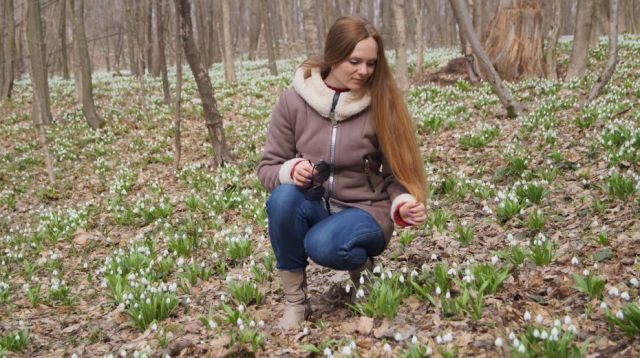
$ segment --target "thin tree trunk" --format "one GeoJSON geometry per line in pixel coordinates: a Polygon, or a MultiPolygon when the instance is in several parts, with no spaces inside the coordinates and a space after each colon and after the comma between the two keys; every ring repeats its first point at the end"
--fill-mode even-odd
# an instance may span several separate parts
{"type": "Polygon", "coordinates": [[[224,66],[225,80],[230,83],[236,83],[236,77],[234,67],[234,59],[233,50],[231,42],[230,26],[229,11],[229,0],[222,0],[222,11],[223,33],[223,54],[224,58],[223,63],[224,66]]]}
{"type": "Polygon", "coordinates": [[[50,108],[50,103],[47,70],[45,58],[46,53],[40,11],[40,5],[38,0],[27,0],[27,39],[29,51],[31,68],[32,85],[34,89],[34,95],[35,99],[34,103],[37,107],[37,118],[39,118],[41,123],[47,125],[51,123],[52,119],[50,108]]]}
{"type": "Polygon", "coordinates": [[[450,0],[454,15],[459,27],[463,32],[465,37],[470,43],[480,63],[484,70],[488,75],[488,80],[491,85],[493,90],[498,96],[506,110],[508,117],[513,118],[517,117],[521,111],[521,107],[519,103],[514,100],[508,91],[504,86],[501,79],[492,64],[489,58],[485,52],[473,28],[470,17],[467,5],[466,0],[450,0]]]}
{"type": "Polygon", "coordinates": [[[407,91],[410,85],[408,77],[408,73],[406,55],[406,44],[405,23],[404,0],[393,0],[392,5],[392,11],[395,24],[394,41],[396,53],[396,77],[399,87],[403,91],[407,91]]]}
{"type": "Polygon", "coordinates": [[[546,46],[545,51],[545,71],[547,79],[554,81],[558,80],[556,65],[556,48],[559,36],[561,25],[561,18],[560,3],[557,1],[552,1],[544,4],[551,7],[549,11],[551,16],[549,24],[545,42],[546,46]]]}
{"type": "Polygon", "coordinates": [[[73,10],[72,26],[73,32],[73,41],[76,52],[76,56],[78,63],[81,85],[81,93],[80,100],[83,106],[83,111],[89,125],[94,129],[100,128],[105,122],[99,117],[96,111],[92,93],[91,68],[84,26],[84,0],[69,0],[73,10]]]}
{"type": "Polygon", "coordinates": [[[217,108],[216,100],[213,95],[213,90],[210,78],[207,71],[203,66],[200,59],[200,55],[193,39],[193,32],[190,14],[190,5],[188,0],[174,0],[177,12],[181,18],[181,35],[184,52],[196,82],[197,87],[201,97],[205,118],[207,128],[214,152],[212,166],[222,165],[226,162],[231,161],[232,157],[227,145],[224,133],[223,120],[217,108]]]}
{"type": "Polygon", "coordinates": [[[63,74],[63,79],[69,79],[70,77],[68,65],[67,43],[66,28],[66,4],[67,0],[59,0],[60,7],[59,12],[59,25],[58,32],[61,54],[61,62],[63,74]]]}
{"type": "Polygon", "coordinates": [[[251,3],[250,10],[249,35],[249,60],[256,60],[256,55],[261,29],[263,23],[262,18],[264,15],[261,4],[255,3],[259,1],[262,2],[262,0],[255,0],[251,3]]]}
{"type": "Polygon", "coordinates": [[[416,75],[418,78],[422,77],[423,71],[423,67],[424,45],[424,41],[422,27],[423,7],[419,4],[420,0],[411,0],[412,5],[416,23],[415,30],[415,37],[414,44],[415,42],[416,60],[416,75]]]}
{"type": "Polygon", "coordinates": [[[260,0],[261,11],[263,14],[265,32],[264,30],[265,37],[264,35],[265,42],[267,49],[268,59],[270,74],[274,76],[278,75],[275,56],[273,36],[273,30],[272,23],[271,19],[269,15],[270,13],[268,9],[268,0],[260,0]]]}
{"type": "Polygon", "coordinates": [[[3,46],[4,66],[0,69],[3,73],[3,80],[0,84],[0,100],[8,99],[11,98],[14,80],[14,69],[16,48],[15,43],[15,31],[14,8],[14,0],[7,0],[3,4],[6,10],[2,12],[5,17],[4,25],[7,34],[4,41],[3,46]]]}
{"type": "Polygon", "coordinates": [[[586,69],[586,65],[588,54],[590,36],[591,36],[593,16],[595,4],[595,0],[578,0],[575,25],[573,46],[566,77],[567,80],[577,76],[583,75],[586,69]]]}
{"type": "Polygon", "coordinates": [[[178,172],[180,168],[181,154],[181,102],[182,80],[182,48],[180,40],[181,38],[181,27],[179,14],[176,14],[175,22],[176,30],[174,41],[175,42],[176,60],[176,89],[174,105],[175,112],[174,115],[174,124],[175,132],[174,149],[175,153],[174,158],[174,171],[178,172]]]}
{"type": "Polygon", "coordinates": [[[307,54],[308,57],[312,57],[317,56],[323,53],[322,49],[319,44],[318,39],[319,34],[316,19],[316,9],[314,0],[301,0],[301,4],[303,15],[304,36],[307,54]]]}
{"type": "Polygon", "coordinates": [[[617,63],[618,41],[618,30],[617,26],[619,13],[618,8],[618,0],[610,0],[609,33],[609,54],[607,64],[603,73],[598,79],[595,85],[593,86],[587,99],[587,103],[593,101],[600,93],[609,81],[613,74],[617,63]]]}
{"type": "Polygon", "coordinates": [[[142,8],[143,9],[144,27],[146,35],[144,43],[144,47],[146,55],[146,66],[147,70],[153,77],[157,77],[159,74],[158,72],[154,72],[153,55],[153,27],[152,18],[153,16],[152,11],[153,7],[151,1],[153,0],[144,0],[142,8]]]}
{"type": "Polygon", "coordinates": [[[169,83],[168,79],[167,70],[165,50],[165,44],[164,25],[163,21],[164,19],[163,14],[164,0],[155,0],[156,15],[157,47],[158,59],[158,63],[162,78],[162,83],[164,99],[165,104],[171,104],[169,83]]]}
{"type": "Polygon", "coordinates": [[[138,75],[139,68],[137,61],[138,56],[136,54],[136,37],[137,39],[134,23],[134,17],[133,0],[125,0],[125,22],[127,37],[127,43],[128,57],[130,70],[132,75],[138,75]]]}

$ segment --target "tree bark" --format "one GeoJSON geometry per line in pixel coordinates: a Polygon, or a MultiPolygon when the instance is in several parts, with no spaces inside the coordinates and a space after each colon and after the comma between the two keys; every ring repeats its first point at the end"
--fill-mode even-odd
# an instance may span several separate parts
{"type": "Polygon", "coordinates": [[[58,34],[60,46],[62,71],[64,79],[70,79],[68,64],[67,44],[66,27],[66,4],[67,0],[59,0],[59,23],[58,34]]]}
{"type": "Polygon", "coordinates": [[[416,76],[421,77],[423,73],[423,67],[424,45],[424,41],[422,27],[423,7],[419,4],[420,0],[412,0],[411,3],[412,3],[415,20],[416,24],[415,39],[414,41],[416,54],[416,76]]]}
{"type": "Polygon", "coordinates": [[[69,0],[73,10],[72,26],[73,32],[73,41],[78,61],[81,87],[80,91],[81,95],[79,99],[83,106],[83,111],[88,124],[94,129],[100,128],[104,123],[103,119],[99,117],[95,108],[92,92],[91,68],[84,25],[84,0],[69,0]]]}
{"type": "Polygon", "coordinates": [[[174,158],[174,171],[178,172],[180,168],[181,154],[181,102],[182,80],[182,48],[180,40],[181,38],[181,27],[179,14],[176,14],[175,20],[176,30],[174,41],[176,54],[176,89],[174,107],[175,110],[174,115],[174,126],[175,130],[174,145],[174,149],[175,153],[174,158]]]}
{"type": "Polygon", "coordinates": [[[558,79],[557,75],[556,60],[557,62],[556,49],[561,26],[561,18],[560,3],[556,1],[546,2],[545,5],[550,7],[549,12],[550,18],[548,24],[548,29],[545,42],[546,46],[545,51],[545,71],[547,79],[554,81],[558,79]]]}
{"type": "Polygon", "coordinates": [[[262,0],[253,0],[250,7],[249,37],[249,60],[256,60],[256,55],[261,29],[263,22],[262,17],[264,17],[264,13],[261,5],[261,3],[259,7],[258,1],[262,2],[262,0]]]}
{"type": "Polygon", "coordinates": [[[190,14],[190,5],[188,0],[174,0],[177,12],[181,18],[181,29],[180,34],[182,41],[184,52],[196,82],[197,87],[201,97],[205,118],[207,128],[214,152],[214,156],[212,166],[222,165],[226,162],[231,161],[232,157],[227,145],[224,133],[223,120],[218,110],[214,96],[210,78],[207,71],[203,66],[200,59],[200,54],[193,39],[193,32],[190,14]]]}
{"type": "Polygon", "coordinates": [[[395,24],[395,31],[393,36],[396,53],[396,77],[399,88],[403,91],[407,91],[410,85],[408,77],[408,73],[406,55],[406,42],[405,23],[404,0],[392,0],[392,11],[395,24]]]}
{"type": "Polygon", "coordinates": [[[386,0],[388,1],[382,1],[381,4],[380,14],[382,21],[381,32],[381,36],[383,40],[383,43],[388,43],[386,44],[392,43],[394,31],[393,27],[394,23],[392,11],[392,5],[393,1],[386,0]]]}
{"type": "Polygon", "coordinates": [[[521,107],[519,103],[514,100],[508,91],[504,86],[500,77],[493,66],[488,56],[485,52],[474,30],[472,25],[466,0],[450,0],[451,5],[459,28],[463,32],[465,37],[470,43],[484,71],[488,74],[487,79],[490,83],[494,92],[497,94],[507,112],[508,117],[513,118],[517,117],[521,111],[521,107]]]}
{"type": "Polygon", "coordinates": [[[523,77],[529,78],[544,77],[544,67],[542,17],[540,2],[536,0],[501,0],[495,16],[488,27],[489,31],[484,46],[489,57],[503,80],[512,81],[518,80],[523,77]]]}
{"type": "Polygon", "coordinates": [[[15,43],[15,31],[14,8],[14,0],[7,0],[2,4],[5,8],[2,15],[5,17],[4,26],[6,30],[6,36],[3,44],[3,68],[0,69],[3,73],[3,80],[0,84],[0,100],[11,98],[14,80],[14,69],[16,48],[15,43]]]}
{"type": "Polygon", "coordinates": [[[306,46],[307,57],[312,57],[321,55],[323,52],[318,40],[319,36],[317,23],[316,20],[316,9],[314,0],[301,0],[301,4],[303,15],[303,23],[305,44],[306,46]]]}
{"type": "Polygon", "coordinates": [[[132,75],[138,75],[138,67],[136,49],[136,33],[134,23],[134,17],[133,0],[125,0],[125,24],[127,36],[127,52],[129,63],[130,70],[132,75]]]}
{"type": "Polygon", "coordinates": [[[230,26],[229,11],[229,0],[222,0],[222,11],[223,33],[223,55],[224,59],[223,61],[225,77],[225,80],[230,83],[236,83],[236,77],[234,67],[234,59],[233,50],[231,42],[230,26]]]}
{"type": "Polygon", "coordinates": [[[278,75],[277,68],[274,47],[272,22],[270,16],[269,17],[268,2],[270,0],[260,0],[261,11],[263,14],[265,34],[264,38],[267,50],[268,59],[270,74],[274,76],[278,75]]]}
{"type": "Polygon", "coordinates": [[[37,117],[33,119],[35,123],[39,122],[46,125],[50,124],[52,120],[48,84],[48,78],[45,57],[46,52],[45,48],[44,37],[41,19],[39,0],[27,0],[27,39],[29,51],[32,82],[34,93],[34,104],[36,109],[35,113],[37,117]]]}
{"type": "Polygon", "coordinates": [[[592,28],[592,24],[595,4],[595,0],[578,0],[574,33],[574,39],[572,51],[566,76],[566,79],[570,79],[574,77],[583,75],[586,70],[586,66],[588,54],[589,44],[592,28]]]}
{"type": "Polygon", "coordinates": [[[158,57],[158,63],[162,79],[163,95],[165,104],[170,104],[171,102],[169,83],[168,79],[165,49],[164,18],[163,14],[164,0],[155,0],[156,16],[157,45],[158,57]]]}
{"type": "Polygon", "coordinates": [[[618,0],[610,0],[609,17],[609,54],[606,66],[602,74],[594,86],[593,86],[587,99],[587,103],[593,101],[600,93],[609,81],[613,74],[617,63],[618,43],[618,19],[619,15],[618,6],[618,0]]]}

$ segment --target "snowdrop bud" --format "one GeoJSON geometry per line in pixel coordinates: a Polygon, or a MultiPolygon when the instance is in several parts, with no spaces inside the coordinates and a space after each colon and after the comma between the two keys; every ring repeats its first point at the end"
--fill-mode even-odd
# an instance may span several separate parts
{"type": "Polygon", "coordinates": [[[436,255],[435,253],[431,255],[430,259],[433,261],[437,261],[438,259],[437,253],[436,255]]]}
{"type": "Polygon", "coordinates": [[[309,332],[308,327],[305,326],[302,332],[303,335],[308,335],[309,332]]]}
{"type": "Polygon", "coordinates": [[[568,328],[568,331],[575,334],[576,332],[577,334],[577,327],[575,325],[571,324],[568,328]]]}
{"type": "Polygon", "coordinates": [[[216,323],[212,320],[209,320],[208,323],[209,327],[212,328],[212,329],[216,327],[216,323]]]}
{"type": "Polygon", "coordinates": [[[526,351],[526,349],[524,345],[520,345],[518,348],[518,352],[523,353],[527,352],[526,351]]]}
{"type": "Polygon", "coordinates": [[[404,275],[400,275],[399,279],[400,283],[404,283],[405,282],[404,275]]]}
{"type": "Polygon", "coordinates": [[[540,331],[537,329],[536,328],[533,332],[533,336],[536,338],[539,338],[540,336],[540,331]]]}
{"type": "Polygon", "coordinates": [[[508,336],[508,338],[512,340],[516,338],[515,334],[512,332],[510,332],[508,336]]]}
{"type": "Polygon", "coordinates": [[[611,288],[610,288],[608,292],[610,296],[619,296],[619,290],[615,286],[611,288]]]}
{"type": "Polygon", "coordinates": [[[578,258],[574,256],[571,260],[571,264],[575,266],[579,265],[579,260],[578,258]]]}
{"type": "Polygon", "coordinates": [[[556,328],[558,327],[553,327],[551,331],[551,335],[553,336],[557,336],[559,333],[558,329],[556,328]]]}
{"type": "Polygon", "coordinates": [[[590,271],[587,269],[586,268],[583,272],[584,277],[585,276],[589,276],[590,275],[590,271]]]}
{"type": "Polygon", "coordinates": [[[151,331],[155,332],[157,329],[158,328],[156,323],[152,323],[154,324],[151,326],[151,331]]]}
{"type": "Polygon", "coordinates": [[[624,317],[624,315],[622,311],[620,310],[618,310],[616,314],[616,317],[619,319],[623,319],[624,317]]]}
{"type": "Polygon", "coordinates": [[[557,327],[561,326],[561,321],[559,319],[555,319],[557,320],[554,320],[554,326],[557,327]]]}
{"type": "Polygon", "coordinates": [[[540,335],[540,339],[541,338],[544,340],[546,340],[549,336],[547,332],[545,331],[547,330],[543,330],[540,335]]]}
{"type": "Polygon", "coordinates": [[[418,276],[418,272],[415,270],[413,270],[410,274],[411,277],[413,278],[418,276]]]}
{"type": "Polygon", "coordinates": [[[436,339],[436,343],[438,344],[442,344],[443,341],[441,336],[437,336],[436,339]]]}
{"type": "Polygon", "coordinates": [[[628,301],[630,300],[630,296],[628,292],[629,291],[624,291],[620,296],[623,300],[628,301]]]}
{"type": "Polygon", "coordinates": [[[351,289],[351,288],[350,284],[346,284],[345,289],[346,292],[349,293],[351,289]]]}
{"type": "Polygon", "coordinates": [[[399,342],[400,341],[402,340],[402,337],[400,333],[399,332],[394,335],[394,339],[399,342]]]}
{"type": "Polygon", "coordinates": [[[361,285],[365,283],[365,281],[364,276],[360,276],[359,282],[361,285]]]}
{"type": "Polygon", "coordinates": [[[634,277],[630,279],[630,283],[632,286],[637,288],[640,284],[637,278],[634,277]]]}
{"type": "Polygon", "coordinates": [[[526,311],[524,314],[524,320],[527,321],[531,320],[531,315],[529,311],[526,311]]]}
{"type": "Polygon", "coordinates": [[[457,271],[453,268],[452,268],[448,270],[448,275],[451,275],[452,276],[457,274],[457,271]]]}
{"type": "Polygon", "coordinates": [[[245,308],[246,307],[242,304],[241,303],[238,307],[238,311],[242,313],[243,311],[244,313],[245,308]]]}
{"type": "Polygon", "coordinates": [[[243,320],[240,318],[238,318],[236,322],[238,326],[244,325],[243,324],[243,320]]]}
{"type": "Polygon", "coordinates": [[[499,260],[499,259],[497,255],[493,255],[495,256],[492,256],[491,261],[493,265],[497,264],[499,260]]]}
{"type": "Polygon", "coordinates": [[[324,357],[332,357],[332,352],[330,348],[328,347],[324,349],[323,353],[324,357]]]}
{"type": "Polygon", "coordinates": [[[503,346],[503,342],[502,338],[498,337],[498,339],[497,337],[494,343],[496,347],[501,347],[503,346]]]}
{"type": "Polygon", "coordinates": [[[451,297],[451,296],[449,291],[447,291],[445,295],[446,300],[447,299],[450,299],[451,297]]]}
{"type": "Polygon", "coordinates": [[[564,318],[564,324],[566,325],[570,325],[572,321],[570,317],[567,314],[564,318]]]}
{"type": "Polygon", "coordinates": [[[541,324],[543,322],[543,318],[541,314],[537,314],[536,317],[536,323],[541,324]]]}
{"type": "Polygon", "coordinates": [[[390,353],[392,349],[391,350],[391,346],[387,343],[385,343],[383,347],[383,349],[386,353],[390,353]]]}
{"type": "Polygon", "coordinates": [[[365,294],[363,289],[359,289],[356,294],[356,298],[361,298],[365,297],[365,294]]]}
{"type": "Polygon", "coordinates": [[[453,339],[453,334],[449,332],[450,333],[445,334],[443,337],[443,341],[447,343],[452,341],[453,339]]]}
{"type": "Polygon", "coordinates": [[[352,352],[351,351],[351,347],[347,345],[342,348],[342,354],[345,356],[350,356],[352,352]]]}
{"type": "Polygon", "coordinates": [[[435,290],[436,295],[440,295],[442,292],[441,288],[438,286],[437,286],[435,290]]]}
{"type": "Polygon", "coordinates": [[[374,267],[373,272],[375,274],[380,274],[381,270],[381,266],[378,265],[374,267]]]}
{"type": "Polygon", "coordinates": [[[608,308],[608,304],[607,306],[606,302],[603,301],[600,305],[600,308],[604,310],[608,308]]]}
{"type": "Polygon", "coordinates": [[[416,336],[414,334],[411,340],[411,343],[415,345],[418,344],[418,340],[416,336]]]}

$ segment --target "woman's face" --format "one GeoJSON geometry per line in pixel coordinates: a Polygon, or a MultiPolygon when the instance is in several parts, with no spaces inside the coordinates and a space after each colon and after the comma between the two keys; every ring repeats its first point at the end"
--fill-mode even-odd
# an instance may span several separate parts
{"type": "Polygon", "coordinates": [[[347,88],[351,90],[358,90],[365,86],[368,80],[373,73],[377,62],[377,53],[378,47],[376,42],[371,36],[357,43],[352,53],[343,61],[333,66],[329,74],[325,80],[330,86],[337,88],[347,88]]]}

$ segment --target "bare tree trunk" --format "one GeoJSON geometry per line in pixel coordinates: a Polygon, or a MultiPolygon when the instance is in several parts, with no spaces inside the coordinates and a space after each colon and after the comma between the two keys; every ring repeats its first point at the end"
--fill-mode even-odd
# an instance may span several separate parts
{"type": "Polygon", "coordinates": [[[261,29],[263,22],[262,17],[264,17],[264,13],[262,9],[262,6],[258,6],[257,1],[263,1],[261,0],[253,0],[250,7],[249,37],[249,60],[256,60],[256,55],[261,29]]]}
{"type": "Polygon", "coordinates": [[[166,61],[165,50],[164,19],[163,12],[164,4],[164,0],[155,0],[156,16],[157,45],[158,55],[158,62],[162,78],[162,83],[164,99],[165,104],[170,104],[171,100],[166,61]]]}
{"type": "Polygon", "coordinates": [[[48,84],[47,70],[45,58],[46,53],[40,11],[39,0],[27,0],[27,39],[30,57],[32,84],[34,90],[35,104],[37,109],[35,112],[42,123],[46,125],[50,124],[52,120],[50,108],[50,102],[48,84]]]}
{"type": "Polygon", "coordinates": [[[137,38],[134,23],[134,17],[133,0],[125,0],[125,20],[127,37],[127,41],[128,57],[130,69],[132,75],[138,75],[139,70],[137,60],[136,50],[135,46],[137,38]]]}
{"type": "Polygon", "coordinates": [[[318,27],[316,21],[316,11],[314,0],[301,0],[301,4],[303,15],[304,36],[307,54],[308,57],[317,56],[323,54],[322,48],[320,46],[318,40],[319,33],[318,32],[318,27]]]}
{"type": "Polygon", "coordinates": [[[577,5],[573,47],[567,72],[566,79],[570,79],[574,77],[583,75],[586,69],[586,64],[588,55],[589,41],[592,29],[592,23],[595,4],[595,0],[578,0],[578,5],[577,5]]]}
{"type": "Polygon", "coordinates": [[[153,56],[153,34],[152,11],[153,7],[151,1],[153,0],[142,0],[142,16],[145,32],[146,36],[144,36],[145,61],[147,70],[153,77],[158,77],[159,73],[154,71],[153,56]]]}
{"type": "Polygon", "coordinates": [[[618,0],[610,0],[609,33],[609,54],[607,64],[603,73],[598,79],[596,83],[592,88],[587,99],[587,103],[593,101],[600,93],[609,81],[613,74],[617,63],[618,43],[618,18],[619,14],[618,7],[618,0]]]}
{"type": "Polygon", "coordinates": [[[234,67],[234,59],[233,50],[231,42],[230,26],[229,11],[229,0],[222,0],[222,11],[223,33],[223,55],[224,59],[223,61],[225,77],[225,80],[230,83],[236,83],[236,77],[234,67]]]}
{"type": "Polygon", "coordinates": [[[483,4],[482,0],[471,0],[472,4],[473,19],[473,23],[476,33],[481,41],[484,41],[484,35],[483,37],[484,32],[483,11],[483,4]]]}
{"type": "Polygon", "coordinates": [[[174,0],[177,12],[181,18],[181,29],[180,33],[182,40],[183,47],[187,60],[192,71],[201,97],[205,118],[207,128],[214,151],[213,166],[221,165],[225,162],[231,161],[232,157],[227,145],[224,133],[223,120],[218,110],[214,96],[210,78],[207,71],[203,66],[200,59],[200,55],[193,39],[193,32],[190,14],[190,5],[188,0],[174,0]]]}
{"type": "Polygon", "coordinates": [[[466,0],[450,0],[451,5],[457,22],[459,27],[463,32],[465,37],[470,43],[484,71],[488,74],[487,78],[493,89],[500,99],[507,112],[508,117],[513,118],[517,117],[521,111],[521,105],[513,99],[508,91],[503,85],[502,81],[484,50],[473,28],[470,17],[467,5],[466,0]]]}
{"type": "Polygon", "coordinates": [[[67,0],[59,0],[59,21],[58,34],[60,47],[61,57],[61,62],[64,80],[70,78],[68,66],[67,42],[66,31],[66,4],[67,0]]]}
{"type": "Polygon", "coordinates": [[[548,29],[545,42],[546,46],[545,51],[545,71],[547,79],[555,81],[558,79],[556,65],[557,58],[556,53],[556,48],[559,36],[561,25],[561,18],[560,3],[556,1],[546,2],[545,5],[550,7],[549,12],[551,18],[549,18],[548,29]]]}
{"type": "Polygon", "coordinates": [[[392,1],[387,0],[381,2],[381,15],[382,21],[381,32],[381,36],[383,39],[383,43],[392,43],[394,30],[393,28],[394,24],[393,16],[392,11],[392,1]]]}
{"type": "Polygon", "coordinates": [[[83,106],[83,111],[89,125],[94,129],[100,128],[105,122],[99,117],[96,111],[92,94],[91,63],[90,63],[84,26],[84,0],[69,0],[73,10],[72,26],[73,32],[73,41],[78,62],[81,86],[81,95],[79,99],[83,106]]]}
{"type": "Polygon", "coordinates": [[[14,80],[14,68],[16,47],[15,44],[15,31],[14,8],[14,0],[7,0],[2,4],[5,8],[2,15],[5,17],[4,26],[6,30],[6,36],[3,45],[4,66],[0,69],[3,73],[3,80],[0,84],[0,100],[8,99],[11,98],[14,80]]]}
{"type": "Polygon", "coordinates": [[[415,46],[415,50],[417,55],[416,60],[416,75],[419,79],[423,74],[424,42],[422,27],[423,7],[419,4],[420,0],[411,0],[413,10],[415,18],[416,25],[415,38],[414,42],[415,46]]]}
{"type": "Polygon", "coordinates": [[[176,89],[174,105],[175,112],[174,115],[174,124],[175,132],[174,149],[175,153],[174,158],[174,170],[176,173],[180,169],[181,153],[181,102],[182,80],[182,48],[180,40],[182,35],[181,32],[180,15],[176,13],[175,22],[176,30],[174,39],[176,55],[176,89]]]}
{"type": "Polygon", "coordinates": [[[269,15],[270,13],[268,9],[268,0],[260,0],[261,11],[263,14],[265,34],[264,38],[267,49],[268,59],[270,74],[274,76],[278,75],[275,56],[273,36],[272,20],[269,15]]]}
{"type": "Polygon", "coordinates": [[[392,5],[392,11],[395,24],[394,41],[396,53],[396,77],[399,87],[403,91],[407,91],[410,85],[408,77],[408,73],[406,55],[406,44],[405,23],[404,0],[393,0],[392,5]]]}

